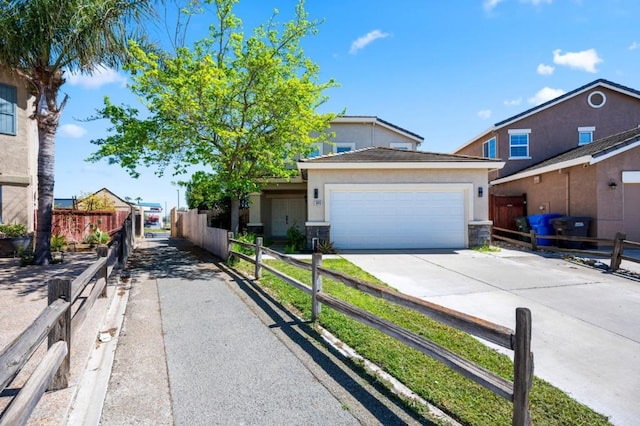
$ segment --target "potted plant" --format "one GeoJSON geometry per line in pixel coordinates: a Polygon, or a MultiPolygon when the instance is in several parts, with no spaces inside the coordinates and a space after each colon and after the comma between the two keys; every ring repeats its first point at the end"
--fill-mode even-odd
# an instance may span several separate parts
{"type": "Polygon", "coordinates": [[[22,250],[26,250],[31,242],[31,238],[28,233],[25,225],[21,224],[0,224],[0,237],[10,242],[15,252],[22,250]]]}

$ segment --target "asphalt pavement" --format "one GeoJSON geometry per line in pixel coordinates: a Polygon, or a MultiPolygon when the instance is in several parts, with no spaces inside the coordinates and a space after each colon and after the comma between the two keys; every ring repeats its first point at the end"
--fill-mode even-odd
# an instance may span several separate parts
{"type": "Polygon", "coordinates": [[[313,327],[290,314],[249,279],[237,275],[204,251],[181,239],[153,238],[142,243],[130,259],[125,275],[130,274],[130,294],[102,412],[101,424],[251,425],[315,424],[319,425],[382,424],[428,424],[427,420],[414,418],[404,410],[398,399],[367,379],[338,353],[326,345],[313,327]]]}
{"type": "Polygon", "coordinates": [[[516,250],[503,249],[494,253],[482,253],[471,250],[374,251],[343,254],[345,258],[400,291],[514,329],[515,325],[515,307],[528,307],[532,313],[532,349],[535,360],[535,374],[563,390],[580,402],[605,415],[616,425],[637,425],[640,418],[640,326],[640,282],[609,273],[602,270],[572,263],[555,256],[516,250]]]}

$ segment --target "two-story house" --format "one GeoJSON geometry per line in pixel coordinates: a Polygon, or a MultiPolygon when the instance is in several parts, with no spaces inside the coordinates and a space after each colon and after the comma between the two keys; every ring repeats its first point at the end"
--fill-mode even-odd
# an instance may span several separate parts
{"type": "Polygon", "coordinates": [[[601,79],[578,88],[543,104],[499,122],[458,149],[454,153],[504,159],[505,167],[490,173],[491,217],[497,227],[515,228],[514,217],[519,215],[555,213],[570,216],[592,217],[590,236],[612,239],[616,232],[625,232],[631,238],[640,240],[640,174],[639,126],[640,122],[640,91],[601,79]],[[517,197],[526,196],[526,209],[518,208],[517,197]]]}
{"type": "Polygon", "coordinates": [[[423,141],[421,136],[376,117],[368,116],[343,116],[335,119],[328,130],[333,134],[330,144],[318,145],[317,150],[306,158],[298,160],[299,174],[295,179],[269,182],[260,193],[251,194],[248,230],[274,238],[283,238],[290,227],[294,226],[306,233],[308,246],[312,247],[314,240],[331,241],[337,249],[382,248],[457,248],[480,245],[487,243],[491,224],[488,220],[488,206],[486,194],[488,172],[503,165],[501,161],[460,155],[430,153],[416,150],[423,141]]]}
{"type": "Polygon", "coordinates": [[[24,83],[18,78],[0,70],[0,223],[17,223],[26,225],[29,231],[34,231],[35,209],[37,201],[37,163],[38,145],[37,127],[34,120],[29,118],[33,111],[33,98],[29,93],[24,83]]]}

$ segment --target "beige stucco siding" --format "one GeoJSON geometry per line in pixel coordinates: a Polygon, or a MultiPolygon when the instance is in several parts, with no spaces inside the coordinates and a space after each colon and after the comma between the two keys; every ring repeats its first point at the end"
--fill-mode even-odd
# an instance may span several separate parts
{"type": "Polygon", "coordinates": [[[37,179],[37,128],[34,120],[30,119],[32,104],[32,98],[23,84],[13,76],[0,72],[0,82],[17,88],[17,122],[16,135],[0,134],[0,149],[2,153],[0,157],[0,186],[2,186],[2,218],[5,223],[21,223],[27,225],[29,230],[33,230],[33,214],[35,202],[37,179]]]}
{"type": "Polygon", "coordinates": [[[478,169],[474,170],[466,169],[443,170],[429,169],[413,169],[375,170],[371,169],[353,170],[316,170],[308,170],[308,183],[307,196],[309,201],[308,206],[308,221],[313,222],[322,222],[326,221],[325,210],[327,191],[327,185],[334,184],[377,184],[381,185],[396,184],[423,184],[442,185],[461,184],[450,186],[457,188],[469,188],[466,199],[468,204],[465,209],[473,213],[468,216],[468,221],[477,221],[488,220],[488,209],[487,174],[486,169],[478,169]],[[478,198],[476,189],[483,186],[484,196],[478,198]],[[318,189],[318,198],[314,200],[314,189],[318,189]]]}
{"type": "MultiPolygon", "coordinates": [[[[416,149],[416,142],[413,140],[399,133],[385,127],[371,123],[333,123],[329,131],[335,133],[334,137],[330,139],[332,143],[355,143],[355,149],[360,149],[368,147],[390,147],[391,142],[407,142],[411,143],[412,149],[416,149]]],[[[333,152],[333,145],[326,144],[323,149],[323,154],[327,154],[333,152]]]]}

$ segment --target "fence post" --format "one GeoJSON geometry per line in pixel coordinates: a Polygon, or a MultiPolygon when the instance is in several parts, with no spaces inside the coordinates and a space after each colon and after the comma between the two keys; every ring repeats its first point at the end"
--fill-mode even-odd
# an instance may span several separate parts
{"type": "Polygon", "coordinates": [[[613,242],[614,243],[612,253],[609,270],[616,271],[620,266],[622,258],[621,258],[624,249],[623,245],[623,241],[626,237],[626,234],[618,232],[615,236],[613,242]]]}
{"type": "MultiPolygon", "coordinates": [[[[98,282],[102,277],[104,280],[104,285],[99,297],[107,297],[107,282],[108,278],[107,276],[108,260],[97,274],[98,282]]],[[[97,247],[97,254],[99,258],[108,257],[109,249],[107,245],[101,245],[97,247]]]]}
{"type": "Polygon", "coordinates": [[[318,271],[318,267],[322,265],[322,253],[318,252],[314,252],[312,255],[312,321],[316,321],[321,311],[321,303],[317,301],[317,293],[322,292],[322,277],[318,271]]]}
{"type": "Polygon", "coordinates": [[[261,270],[262,254],[262,250],[263,238],[261,237],[257,237],[256,239],[255,250],[256,253],[255,258],[255,271],[254,276],[256,280],[260,279],[261,277],[261,270]]]}
{"type": "Polygon", "coordinates": [[[514,346],[514,380],[513,403],[513,415],[512,422],[513,426],[527,426],[531,425],[531,417],[529,409],[529,393],[533,379],[533,355],[531,352],[531,313],[529,309],[525,308],[516,308],[516,330],[514,346]]]}
{"type": "MultiPolygon", "coordinates": [[[[59,390],[68,387],[70,371],[71,327],[71,306],[69,306],[64,313],[50,331],[48,335],[48,346],[49,348],[59,341],[66,341],[67,349],[67,353],[58,370],[53,378],[48,390],[59,390]]],[[[48,303],[49,305],[61,298],[72,304],[71,295],[71,280],[67,279],[53,279],[48,282],[48,303]]]]}
{"type": "Polygon", "coordinates": [[[234,233],[230,231],[230,232],[227,233],[227,260],[231,260],[232,255],[233,243],[231,240],[234,238],[234,233]]]}
{"type": "Polygon", "coordinates": [[[536,233],[534,229],[531,229],[530,231],[531,247],[532,251],[537,251],[538,249],[537,242],[536,233]]]}

